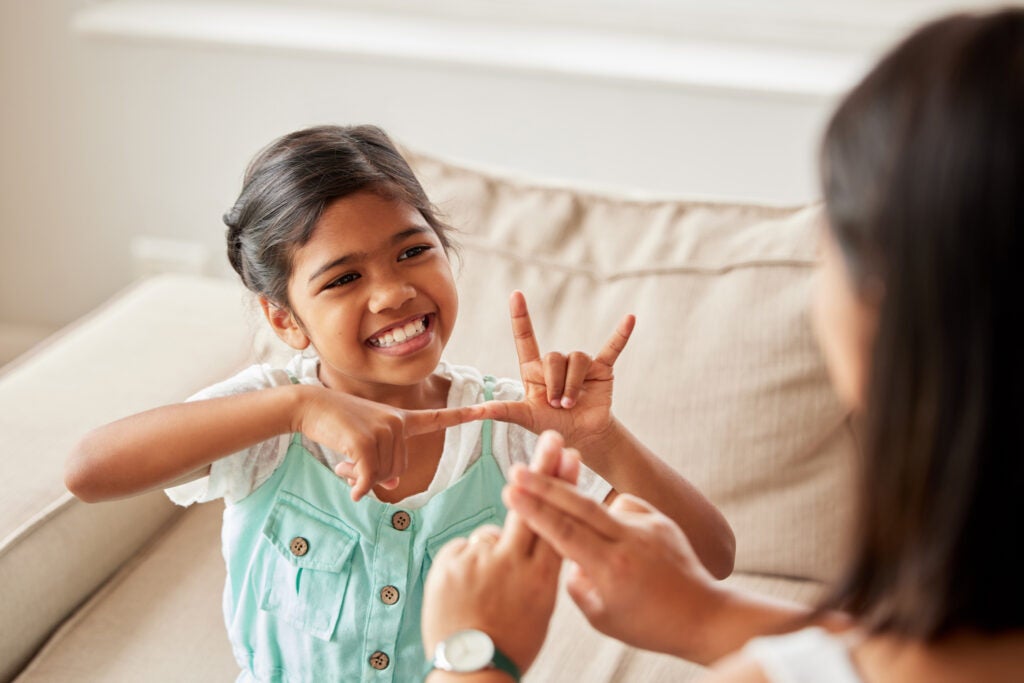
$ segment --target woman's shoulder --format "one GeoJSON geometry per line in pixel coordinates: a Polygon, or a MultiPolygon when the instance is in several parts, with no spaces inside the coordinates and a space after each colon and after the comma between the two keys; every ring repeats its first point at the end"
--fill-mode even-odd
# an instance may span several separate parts
{"type": "Polygon", "coordinates": [[[736,654],[722,661],[721,665],[716,665],[713,677],[706,679],[711,683],[811,683],[817,681],[829,681],[833,683],[863,683],[852,662],[848,634],[834,634],[820,627],[809,627],[789,634],[754,638],[750,641],[736,654]]]}
{"type": "Polygon", "coordinates": [[[699,679],[699,683],[774,683],[766,676],[764,671],[756,661],[740,653],[736,653],[723,659],[715,665],[707,675],[699,679]]]}

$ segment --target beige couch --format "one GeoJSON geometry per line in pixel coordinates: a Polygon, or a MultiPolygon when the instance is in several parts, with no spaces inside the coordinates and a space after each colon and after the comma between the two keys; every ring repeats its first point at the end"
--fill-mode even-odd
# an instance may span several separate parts
{"type": "MultiPolygon", "coordinates": [[[[624,312],[637,313],[638,327],[617,368],[615,411],[631,428],[718,504],[735,528],[738,545],[736,572],[728,581],[779,596],[811,601],[836,570],[849,500],[853,446],[847,418],[831,392],[810,328],[808,310],[818,211],[814,208],[787,208],[637,199],[520,181],[421,157],[415,161],[425,186],[460,232],[461,315],[447,357],[507,376],[517,371],[505,305],[511,288],[526,290],[542,348],[595,350],[624,312]]],[[[89,427],[147,407],[176,401],[260,358],[280,352],[238,285],[226,280],[168,275],[139,283],[0,373],[0,419],[6,444],[0,480],[0,681],[227,681],[236,675],[219,610],[223,571],[219,542],[220,504],[177,509],[159,493],[93,506],[74,500],[62,487],[62,465],[69,448],[89,427]]],[[[563,595],[543,652],[528,681],[683,681],[698,667],[623,646],[594,632],[563,595]]]]}

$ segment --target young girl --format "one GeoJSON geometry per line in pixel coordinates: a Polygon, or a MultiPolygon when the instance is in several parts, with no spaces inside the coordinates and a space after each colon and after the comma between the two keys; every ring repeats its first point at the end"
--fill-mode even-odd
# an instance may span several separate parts
{"type": "Polygon", "coordinates": [[[448,257],[449,236],[407,164],[381,130],[366,127],[312,127],[272,142],[249,166],[238,202],[226,217],[229,261],[259,302],[274,333],[299,353],[284,368],[257,365],[183,403],[145,412],[95,430],[84,438],[67,464],[67,488],[86,501],[102,500],[178,483],[167,492],[179,504],[225,498],[223,544],[228,573],[224,596],[225,617],[242,680],[335,681],[411,681],[422,673],[424,654],[419,636],[423,578],[439,546],[481,525],[505,520],[500,495],[510,465],[527,461],[536,437],[518,425],[474,421],[484,414],[475,404],[495,398],[490,409],[536,433],[551,427],[563,430],[585,457],[580,489],[598,501],[614,494],[610,486],[655,498],[699,542],[702,558],[718,576],[730,573],[733,537],[722,517],[693,488],[636,442],[611,414],[612,365],[631,334],[632,318],[627,318],[594,360],[582,353],[540,355],[521,293],[511,297],[513,327],[525,386],[440,361],[457,316],[457,297],[448,257]]]}
{"type": "MultiPolygon", "coordinates": [[[[659,513],[635,498],[622,496],[607,511],[594,506],[559,481],[517,469],[506,499],[522,520],[580,567],[567,588],[592,623],[604,632],[639,646],[710,663],[754,637],[798,629],[793,634],[753,639],[706,680],[721,683],[835,682],[840,683],[1017,683],[1024,680],[1024,584],[1016,557],[1024,522],[1024,355],[1024,298],[1019,288],[1024,257],[1024,10],[1017,8],[984,15],[951,17],[923,27],[882,60],[842,103],[829,124],[823,147],[823,183],[828,219],[815,314],[820,339],[838,394],[863,417],[863,459],[857,491],[859,503],[848,566],[826,602],[815,612],[714,583],[694,560],[686,538],[659,513]]],[[[475,601],[448,600],[451,578],[474,576],[472,569],[488,565],[511,577],[513,564],[478,544],[464,554],[444,554],[428,584],[424,623],[429,646],[468,626],[490,628],[495,643],[528,663],[539,647],[537,623],[504,624],[476,585],[460,582],[475,601]]],[[[531,594],[542,589],[527,582],[514,588],[531,594]]],[[[458,679],[438,672],[430,683],[458,679]]],[[[507,680],[482,674],[475,681],[507,680]]],[[[501,598],[515,600],[512,587],[501,598]]]]}

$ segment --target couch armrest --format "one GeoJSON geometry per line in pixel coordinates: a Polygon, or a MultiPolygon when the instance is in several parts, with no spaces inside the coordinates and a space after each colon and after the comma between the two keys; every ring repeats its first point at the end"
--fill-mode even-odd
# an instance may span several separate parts
{"type": "Polygon", "coordinates": [[[0,585],[5,586],[0,608],[0,681],[12,678],[55,628],[82,602],[179,513],[161,492],[104,504],[86,505],[69,495],[63,485],[63,464],[72,445],[91,427],[146,408],[178,401],[253,361],[254,349],[251,320],[243,289],[230,281],[186,276],[163,276],[137,283],[98,310],[64,330],[0,373],[0,428],[5,437],[0,486],[0,585]]]}

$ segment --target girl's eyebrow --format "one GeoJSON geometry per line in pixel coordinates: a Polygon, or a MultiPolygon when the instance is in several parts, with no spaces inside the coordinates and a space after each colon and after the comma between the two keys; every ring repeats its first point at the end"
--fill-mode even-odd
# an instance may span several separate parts
{"type": "MultiPolygon", "coordinates": [[[[308,281],[310,284],[316,279],[332,269],[350,262],[365,260],[368,256],[368,252],[352,252],[331,261],[319,267],[310,277],[308,281]]],[[[390,240],[390,245],[395,245],[412,236],[430,232],[431,228],[424,226],[413,226],[397,233],[392,236],[390,240]]]]}

